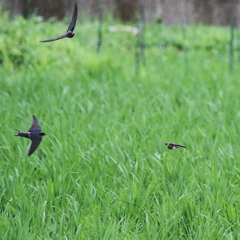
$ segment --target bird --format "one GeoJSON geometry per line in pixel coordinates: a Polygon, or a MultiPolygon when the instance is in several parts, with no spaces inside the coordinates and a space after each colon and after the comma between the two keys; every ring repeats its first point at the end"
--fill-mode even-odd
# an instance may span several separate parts
{"type": "Polygon", "coordinates": [[[58,37],[46,40],[39,41],[42,42],[50,42],[65,38],[65,37],[70,38],[72,38],[74,36],[74,32],[73,31],[75,27],[78,13],[78,10],[77,3],[75,3],[74,9],[71,22],[68,28],[66,33],[65,34],[58,37]]]}
{"type": "Polygon", "coordinates": [[[17,129],[18,133],[17,135],[13,135],[15,136],[24,137],[29,139],[32,141],[28,154],[29,157],[35,151],[41,142],[42,141],[42,137],[46,135],[46,134],[40,131],[42,130],[40,124],[37,119],[33,114],[32,116],[32,123],[30,129],[29,128],[28,133],[23,132],[17,129]]]}
{"type": "Polygon", "coordinates": [[[186,147],[181,145],[169,142],[165,143],[164,142],[165,146],[166,144],[167,146],[170,150],[174,150],[178,148],[186,148],[186,147]]]}

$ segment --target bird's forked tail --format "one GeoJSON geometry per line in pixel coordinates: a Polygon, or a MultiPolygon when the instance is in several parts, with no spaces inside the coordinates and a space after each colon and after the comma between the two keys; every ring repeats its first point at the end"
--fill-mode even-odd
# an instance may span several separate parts
{"type": "Polygon", "coordinates": [[[28,133],[25,133],[17,129],[15,129],[18,131],[18,134],[13,136],[16,136],[28,138],[29,137],[28,133]]]}

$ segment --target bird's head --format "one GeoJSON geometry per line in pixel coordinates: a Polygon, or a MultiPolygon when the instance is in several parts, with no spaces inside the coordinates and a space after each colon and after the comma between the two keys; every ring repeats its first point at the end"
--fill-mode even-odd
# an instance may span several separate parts
{"type": "Polygon", "coordinates": [[[74,32],[70,31],[69,31],[67,36],[68,38],[72,38],[74,36],[74,32]]]}

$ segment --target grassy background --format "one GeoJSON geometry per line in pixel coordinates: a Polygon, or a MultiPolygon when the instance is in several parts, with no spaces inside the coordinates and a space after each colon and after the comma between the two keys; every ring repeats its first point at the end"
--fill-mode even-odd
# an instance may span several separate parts
{"type": "Polygon", "coordinates": [[[100,53],[96,53],[97,33],[98,22],[77,23],[76,36],[72,39],[66,39],[52,43],[39,43],[38,41],[57,36],[65,31],[69,18],[64,22],[42,22],[40,18],[33,17],[27,21],[18,16],[9,22],[6,12],[1,14],[0,37],[0,98],[1,102],[0,141],[0,186],[1,190],[0,219],[0,239],[174,239],[239,239],[239,182],[240,155],[239,138],[240,105],[239,100],[239,73],[237,64],[231,74],[228,69],[229,59],[228,48],[229,36],[227,28],[192,26],[186,28],[186,39],[182,36],[181,28],[150,24],[146,26],[146,67],[141,67],[138,75],[135,74],[135,47],[136,39],[132,34],[119,31],[115,33],[109,31],[107,27],[120,24],[109,20],[103,24],[103,45],[100,53]],[[27,132],[31,123],[32,113],[38,118],[46,135],[37,151],[31,157],[27,157],[30,141],[13,136],[16,128],[27,132]],[[170,151],[163,144],[168,141],[184,144],[187,148],[170,151]],[[187,76],[183,48],[188,51],[188,63],[187,76]]]}

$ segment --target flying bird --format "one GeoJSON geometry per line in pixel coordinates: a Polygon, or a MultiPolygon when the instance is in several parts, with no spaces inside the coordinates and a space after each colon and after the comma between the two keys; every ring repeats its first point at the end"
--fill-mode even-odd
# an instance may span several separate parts
{"type": "Polygon", "coordinates": [[[71,38],[74,36],[74,32],[73,31],[75,27],[76,22],[78,13],[77,3],[75,3],[74,9],[71,22],[68,28],[66,33],[65,34],[58,37],[46,40],[40,41],[41,42],[50,42],[58,40],[66,37],[71,38]]]}
{"type": "Polygon", "coordinates": [[[36,117],[33,114],[32,118],[33,116],[32,124],[29,130],[28,129],[28,133],[23,132],[17,129],[16,129],[18,132],[18,134],[14,136],[24,137],[30,139],[32,142],[29,151],[28,156],[30,156],[37,148],[41,142],[42,141],[42,137],[46,135],[45,133],[41,132],[41,127],[36,117]]]}
{"type": "Polygon", "coordinates": [[[167,144],[167,146],[170,150],[174,150],[178,148],[185,148],[187,147],[178,144],[172,143],[168,142],[170,143],[164,143],[166,146],[167,144]]]}

